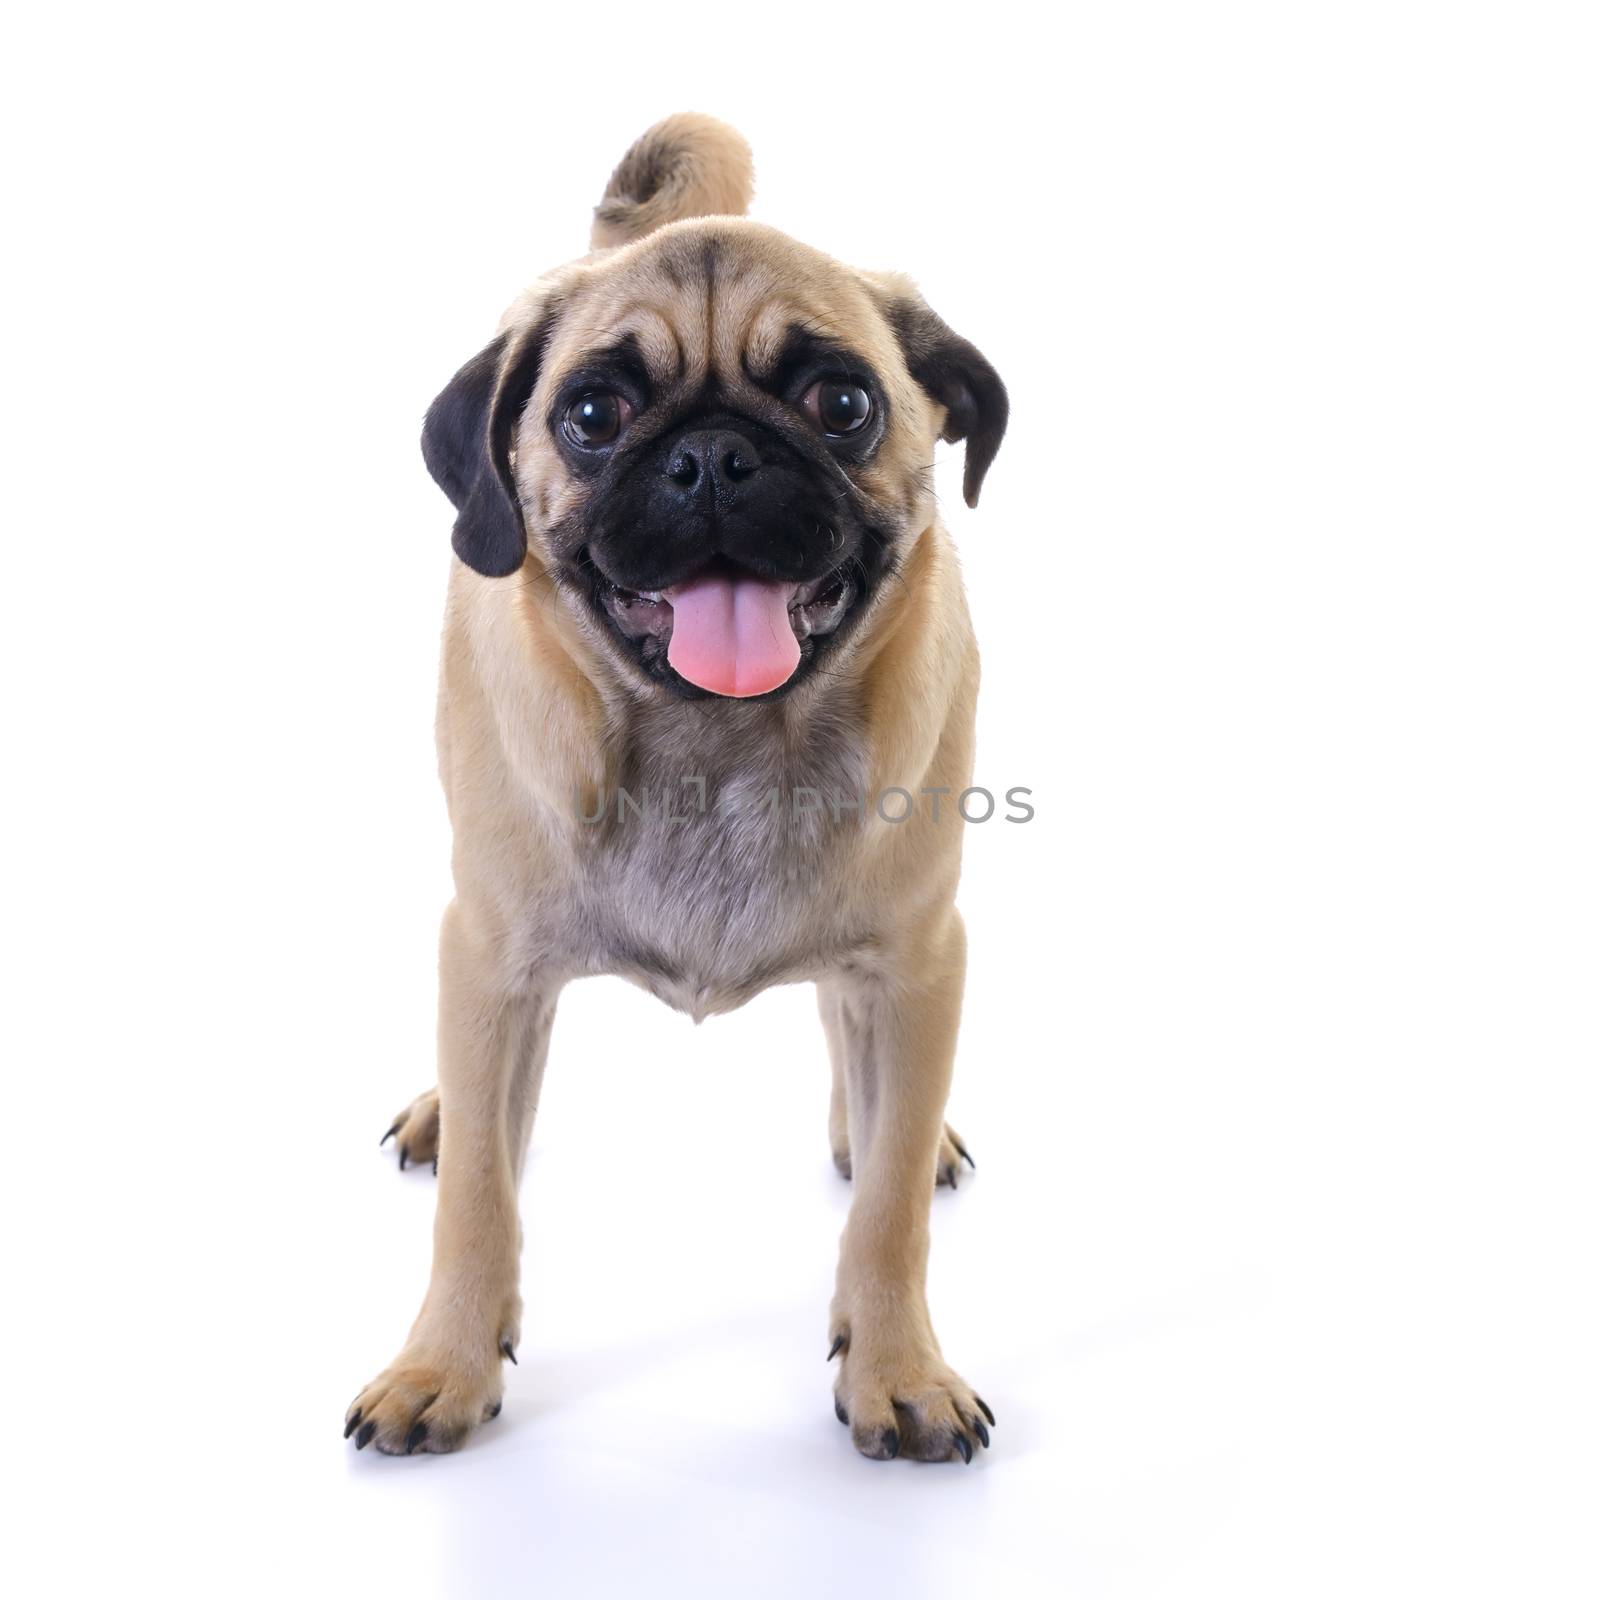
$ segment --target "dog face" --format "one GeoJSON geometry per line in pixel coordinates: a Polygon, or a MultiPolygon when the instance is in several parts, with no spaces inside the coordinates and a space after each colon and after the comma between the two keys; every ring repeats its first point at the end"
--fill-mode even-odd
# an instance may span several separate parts
{"type": "Polygon", "coordinates": [[[788,693],[870,621],[875,596],[932,514],[931,467],[934,438],[967,441],[965,496],[972,505],[1004,431],[1007,399],[993,367],[933,315],[905,280],[858,273],[757,223],[723,218],[679,222],[548,279],[512,317],[507,331],[460,372],[430,410],[423,447],[431,471],[459,508],[454,547],[467,564],[492,577],[532,567],[552,580],[562,603],[635,682],[688,698],[716,694],[745,698],[788,693]]]}

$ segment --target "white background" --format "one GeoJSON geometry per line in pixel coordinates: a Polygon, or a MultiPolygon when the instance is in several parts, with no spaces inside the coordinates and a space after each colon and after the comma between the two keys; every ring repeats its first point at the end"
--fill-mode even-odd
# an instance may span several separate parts
{"type": "Polygon", "coordinates": [[[1597,482],[1596,38],[1580,5],[744,7],[36,7],[11,24],[6,62],[5,701],[7,1507],[16,1592],[517,1594],[1259,1596],[1595,1594],[1596,1432],[1597,482]],[[430,728],[449,513],[415,447],[421,412],[527,277],[583,249],[589,209],[628,142],[661,114],[688,107],[735,121],[756,149],[759,216],[862,266],[905,268],[1009,380],[1015,421],[976,514],[960,506],[953,453],[939,473],[986,655],[978,780],[1036,790],[1037,821],[970,829],[964,895],[973,962],[952,1113],[981,1171],[936,1201],[931,1296],[946,1352],[997,1410],[994,1450],[968,1469],[865,1462],[831,1416],[824,1319],[848,1192],[827,1159],[825,1054],[807,991],[780,991],[700,1029],[616,981],[565,996],[525,1189],[527,1331],[503,1417],[457,1457],[382,1460],[340,1442],[344,1405],[398,1347],[424,1286],[433,1182],[374,1148],[393,1111],[431,1082],[434,938],[449,879],[430,728]]]}

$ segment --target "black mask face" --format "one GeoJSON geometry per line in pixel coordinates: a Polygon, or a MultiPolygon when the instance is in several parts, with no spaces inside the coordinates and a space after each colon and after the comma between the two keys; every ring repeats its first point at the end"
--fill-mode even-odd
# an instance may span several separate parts
{"type": "Polygon", "coordinates": [[[535,419],[524,416],[564,310],[557,298],[525,332],[501,336],[462,370],[431,407],[424,433],[424,458],[459,510],[453,542],[460,559],[488,577],[514,574],[526,558],[526,534],[510,458],[519,427],[543,426],[570,481],[581,489],[539,534],[555,579],[589,608],[630,668],[683,696],[786,694],[849,635],[898,557],[914,492],[889,504],[863,487],[894,426],[891,389],[909,373],[944,410],[944,438],[967,441],[966,498],[974,503],[1005,426],[1005,391],[987,361],[918,302],[896,299],[881,308],[907,368],[886,380],[862,354],[797,322],[760,372],[702,373],[691,386],[679,374],[654,372],[632,333],[570,362],[535,419]]]}

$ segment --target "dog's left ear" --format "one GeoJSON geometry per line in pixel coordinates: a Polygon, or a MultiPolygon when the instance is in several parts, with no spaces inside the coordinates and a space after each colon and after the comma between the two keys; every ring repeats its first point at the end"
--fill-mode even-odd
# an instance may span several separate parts
{"type": "Polygon", "coordinates": [[[911,376],[947,411],[941,438],[950,443],[965,441],[963,492],[968,507],[976,507],[984,478],[998,451],[1006,429],[1009,407],[1006,389],[997,372],[977,348],[954,332],[921,299],[900,299],[888,306],[887,316],[900,341],[911,376]]]}
{"type": "Polygon", "coordinates": [[[537,328],[518,334],[501,334],[460,370],[426,412],[421,447],[428,470],[458,511],[451,542],[457,555],[467,565],[487,577],[506,577],[521,568],[526,551],[526,531],[511,468],[511,453],[517,425],[535,384],[550,322],[547,318],[537,328]]]}

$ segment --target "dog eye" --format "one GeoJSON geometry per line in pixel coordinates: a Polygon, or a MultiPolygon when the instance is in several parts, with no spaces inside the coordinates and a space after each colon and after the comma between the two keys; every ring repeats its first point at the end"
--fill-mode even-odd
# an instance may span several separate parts
{"type": "Polygon", "coordinates": [[[830,436],[842,436],[857,432],[871,419],[873,407],[870,395],[860,386],[841,379],[825,379],[811,386],[802,398],[802,407],[814,423],[830,436]]]}
{"type": "Polygon", "coordinates": [[[568,408],[565,419],[565,430],[571,441],[581,446],[595,447],[615,440],[631,416],[633,410],[626,400],[614,393],[601,391],[582,395],[568,408]]]}

